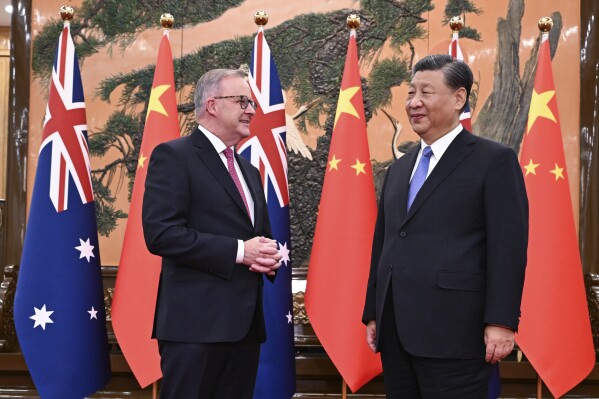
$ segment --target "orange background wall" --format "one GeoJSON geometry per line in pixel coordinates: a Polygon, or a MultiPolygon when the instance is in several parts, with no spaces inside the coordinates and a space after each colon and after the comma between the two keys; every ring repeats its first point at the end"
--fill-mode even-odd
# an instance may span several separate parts
{"type": "MultiPolygon", "coordinates": [[[[522,32],[519,52],[521,72],[538,35],[537,20],[559,10],[563,19],[563,28],[553,66],[570,185],[576,220],[578,220],[579,176],[579,134],[580,84],[579,73],[580,33],[579,27],[580,15],[579,2],[567,2],[559,0],[525,0],[526,8],[522,23],[522,32]]],[[[350,0],[315,0],[293,1],[269,0],[247,0],[238,7],[228,11],[216,20],[172,31],[170,35],[173,56],[177,58],[195,51],[200,47],[236,37],[256,34],[257,28],[253,21],[253,14],[260,9],[266,11],[270,17],[267,29],[304,13],[325,13],[333,10],[359,8],[359,2],[350,0]]],[[[140,32],[124,52],[115,45],[85,59],[81,67],[82,79],[86,98],[88,130],[93,133],[103,127],[114,106],[94,97],[98,84],[107,77],[141,68],[155,63],[158,46],[162,33],[157,20],[157,28],[140,32]]],[[[463,39],[459,41],[466,60],[480,84],[478,108],[482,107],[493,86],[493,71],[496,55],[497,35],[496,30],[498,18],[505,18],[509,0],[496,0],[492,2],[473,0],[477,7],[482,8],[483,15],[467,15],[467,25],[476,28],[481,35],[481,42],[463,39]]],[[[28,192],[32,191],[46,105],[47,88],[35,79],[31,85],[28,192]]],[[[424,16],[427,20],[428,39],[415,41],[416,60],[428,54],[447,52],[451,35],[450,27],[441,25],[446,0],[434,1],[435,9],[424,16]]],[[[393,130],[386,116],[379,112],[367,124],[371,156],[380,161],[391,158],[390,144],[393,130]]],[[[57,0],[33,0],[32,30],[33,40],[49,19],[59,19],[58,8],[66,2],[57,0]]],[[[119,225],[108,238],[100,237],[101,260],[103,265],[118,265],[126,220],[121,220],[119,225]]],[[[404,110],[407,87],[403,85],[394,89],[392,104],[385,109],[402,123],[404,128],[400,141],[416,140],[417,136],[411,131],[404,110]]],[[[114,181],[112,189],[118,196],[115,206],[128,212],[127,182],[114,181]]],[[[311,128],[303,141],[314,149],[317,137],[324,132],[311,128]]],[[[392,53],[386,45],[377,57],[386,58],[392,53]]],[[[361,68],[366,75],[372,65],[362,63],[361,68]]],[[[287,104],[287,114],[296,113],[293,104],[287,104]]],[[[117,102],[119,93],[117,89],[111,98],[113,104],[117,102]]],[[[82,1],[70,1],[69,6],[78,7],[82,1]]],[[[92,158],[92,168],[100,161],[92,158]]],[[[477,110],[474,110],[473,121],[477,116],[477,110]]]]}

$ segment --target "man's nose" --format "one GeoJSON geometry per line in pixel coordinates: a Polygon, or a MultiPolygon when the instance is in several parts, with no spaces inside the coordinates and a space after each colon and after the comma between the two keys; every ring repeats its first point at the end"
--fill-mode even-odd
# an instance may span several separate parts
{"type": "Polygon", "coordinates": [[[408,100],[408,107],[411,108],[417,108],[421,106],[422,104],[421,99],[419,95],[414,95],[413,97],[408,100]]]}

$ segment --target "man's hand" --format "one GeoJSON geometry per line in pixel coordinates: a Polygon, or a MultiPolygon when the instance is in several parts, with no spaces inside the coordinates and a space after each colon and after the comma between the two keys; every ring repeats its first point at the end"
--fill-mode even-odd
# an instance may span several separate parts
{"type": "Polygon", "coordinates": [[[373,320],[369,322],[368,323],[366,327],[366,340],[368,345],[372,351],[376,353],[376,322],[377,321],[373,320]]]}
{"type": "Polygon", "coordinates": [[[508,328],[493,325],[489,325],[485,328],[484,339],[486,346],[486,350],[485,361],[494,364],[506,357],[511,352],[514,347],[514,331],[508,328]]]}
{"type": "Polygon", "coordinates": [[[282,256],[279,252],[276,241],[274,240],[263,237],[255,237],[244,242],[244,258],[242,263],[248,266],[251,271],[259,273],[263,273],[269,275],[275,275],[275,272],[281,265],[280,261],[282,256]]]}

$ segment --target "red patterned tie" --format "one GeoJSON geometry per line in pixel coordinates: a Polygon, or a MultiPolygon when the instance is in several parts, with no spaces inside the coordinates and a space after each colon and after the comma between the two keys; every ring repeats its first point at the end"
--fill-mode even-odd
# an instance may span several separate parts
{"type": "Polygon", "coordinates": [[[234,162],[233,151],[231,148],[226,148],[223,152],[226,158],[228,170],[240,194],[245,206],[248,215],[251,215],[247,201],[239,177],[235,168],[234,162]]]}

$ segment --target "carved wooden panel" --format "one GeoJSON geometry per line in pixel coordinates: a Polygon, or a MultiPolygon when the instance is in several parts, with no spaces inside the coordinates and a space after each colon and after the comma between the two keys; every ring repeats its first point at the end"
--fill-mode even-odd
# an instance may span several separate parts
{"type": "Polygon", "coordinates": [[[9,265],[5,267],[2,283],[0,281],[0,352],[10,352],[18,349],[18,345],[14,323],[14,315],[13,310],[14,298],[16,290],[16,286],[18,271],[18,266],[14,265],[9,265]]]}
{"type": "Polygon", "coordinates": [[[591,273],[587,273],[585,276],[585,283],[589,313],[596,356],[596,359],[599,354],[599,275],[591,273]]]}
{"type": "Polygon", "coordinates": [[[8,137],[8,122],[9,118],[8,109],[8,100],[10,81],[9,83],[10,60],[8,52],[5,50],[0,49],[0,199],[6,198],[6,176],[8,137]]]}

